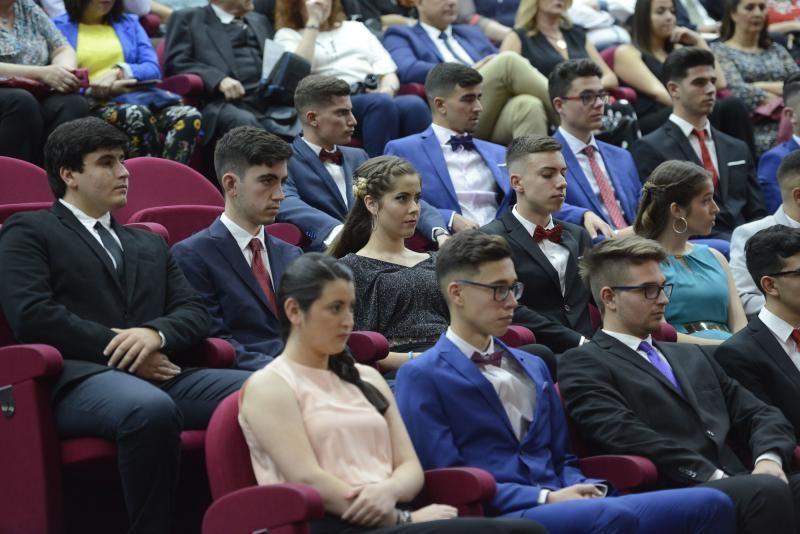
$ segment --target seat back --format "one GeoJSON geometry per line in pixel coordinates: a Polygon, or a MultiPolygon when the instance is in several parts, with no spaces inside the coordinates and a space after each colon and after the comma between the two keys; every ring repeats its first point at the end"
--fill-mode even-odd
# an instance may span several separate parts
{"type": "Polygon", "coordinates": [[[51,201],[44,202],[32,202],[18,203],[0,204],[0,226],[12,215],[19,212],[30,211],[34,211],[48,209],[52,206],[53,202],[51,201]]]}
{"type": "Polygon", "coordinates": [[[210,205],[179,205],[175,206],[160,206],[143,209],[132,214],[129,219],[129,223],[138,222],[146,222],[157,223],[164,226],[168,230],[170,239],[167,243],[171,246],[208,227],[223,211],[225,207],[210,205]]]}
{"type": "Polygon", "coordinates": [[[499,337],[501,341],[512,348],[516,348],[525,345],[536,343],[536,339],[534,333],[529,329],[520,325],[511,325],[503,336],[499,337]]]}
{"type": "Polygon", "coordinates": [[[0,205],[39,202],[53,202],[53,195],[49,187],[46,172],[39,167],[26,161],[13,158],[0,156],[0,205]]]}
{"type": "Polygon", "coordinates": [[[209,480],[212,497],[215,501],[228,494],[247,487],[257,485],[252,466],[248,447],[238,421],[239,405],[239,391],[231,395],[221,402],[212,416],[207,429],[205,446],[209,480]]]}
{"type": "Polygon", "coordinates": [[[266,226],[266,232],[271,236],[282,240],[290,244],[303,248],[307,247],[310,243],[308,236],[304,233],[295,225],[291,223],[280,222],[276,222],[266,226]]]}
{"type": "Polygon", "coordinates": [[[202,175],[190,167],[174,161],[150,157],[141,157],[128,160],[126,166],[130,174],[127,204],[113,213],[116,220],[122,224],[127,223],[132,214],[144,209],[162,206],[187,205],[206,205],[224,207],[223,197],[214,185],[202,175]]]}
{"type": "Polygon", "coordinates": [[[609,68],[613,71],[615,62],[614,59],[615,57],[616,47],[608,47],[599,52],[601,57],[609,68]]]}
{"type": "MultiPolygon", "coordinates": [[[[652,334],[653,339],[657,341],[668,342],[677,342],[677,332],[673,326],[665,322],[662,322],[658,331],[652,334]]],[[[592,324],[593,330],[597,330],[602,328],[602,317],[598,309],[594,304],[590,303],[589,306],[589,313],[592,324]]]]}

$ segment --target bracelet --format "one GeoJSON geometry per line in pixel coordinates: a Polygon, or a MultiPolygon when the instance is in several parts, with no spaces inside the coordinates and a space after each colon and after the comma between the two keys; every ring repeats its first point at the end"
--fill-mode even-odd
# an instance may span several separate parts
{"type": "Polygon", "coordinates": [[[306,25],[304,28],[304,29],[311,30],[319,30],[319,25],[306,25]]]}
{"type": "Polygon", "coordinates": [[[409,351],[407,355],[407,359],[410,360],[414,359],[414,353],[413,351],[409,351]]]}
{"type": "Polygon", "coordinates": [[[396,525],[402,525],[409,524],[413,522],[412,514],[409,510],[397,509],[397,516],[396,525]]]}

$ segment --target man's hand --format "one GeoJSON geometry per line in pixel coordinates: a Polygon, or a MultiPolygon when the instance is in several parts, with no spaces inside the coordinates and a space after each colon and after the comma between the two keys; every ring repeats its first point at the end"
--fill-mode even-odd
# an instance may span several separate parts
{"type": "Polygon", "coordinates": [[[92,81],[90,86],[92,99],[101,101],[108,100],[112,95],[112,86],[119,78],[119,68],[111,68],[108,72],[92,81]]]}
{"type": "Polygon", "coordinates": [[[346,511],[341,516],[342,520],[356,524],[370,527],[379,526],[387,526],[393,524],[396,516],[395,506],[397,501],[394,493],[385,481],[355,488],[346,498],[355,498],[346,511]]]}
{"type": "Polygon", "coordinates": [[[768,459],[763,459],[757,462],[751,474],[764,474],[776,477],[788,484],[787,478],[783,470],[780,465],[773,461],[768,459]]]}
{"type": "Polygon", "coordinates": [[[117,335],[112,339],[104,350],[104,355],[109,357],[108,366],[124,370],[128,369],[130,373],[134,373],[147,357],[161,348],[161,337],[156,330],[149,328],[135,328],[123,329],[111,328],[117,335]]]}
{"type": "Polygon", "coordinates": [[[223,94],[226,100],[236,100],[244,96],[245,90],[240,81],[230,77],[226,77],[219,83],[218,87],[219,91],[223,94]]]}
{"type": "Polygon", "coordinates": [[[451,519],[457,517],[458,513],[457,509],[451,505],[433,504],[419,509],[412,512],[412,523],[420,523],[428,521],[451,519]]]}
{"type": "Polygon", "coordinates": [[[598,488],[591,484],[577,484],[555,491],[548,492],[546,503],[554,503],[580,499],[600,498],[604,495],[598,488]]]}
{"type": "Polygon", "coordinates": [[[601,218],[597,215],[590,211],[585,211],[583,218],[583,225],[592,239],[596,238],[599,233],[609,238],[613,238],[615,234],[611,227],[601,218]]]}
{"type": "Polygon", "coordinates": [[[440,233],[436,238],[437,245],[440,249],[446,241],[451,237],[450,235],[445,233],[440,233]]]}
{"type": "Polygon", "coordinates": [[[461,215],[456,213],[453,217],[452,222],[452,229],[454,232],[458,232],[470,229],[475,229],[479,228],[479,225],[471,220],[466,218],[461,215]]]}
{"type": "Polygon", "coordinates": [[[77,77],[68,69],[62,66],[56,65],[41,66],[40,69],[38,79],[42,83],[56,91],[63,93],[71,93],[78,90],[80,83],[77,77]]]}
{"type": "Polygon", "coordinates": [[[138,377],[147,380],[162,382],[173,378],[181,373],[181,368],[171,362],[166,355],[159,351],[155,351],[148,356],[142,359],[142,363],[138,367],[134,373],[138,377]]]}

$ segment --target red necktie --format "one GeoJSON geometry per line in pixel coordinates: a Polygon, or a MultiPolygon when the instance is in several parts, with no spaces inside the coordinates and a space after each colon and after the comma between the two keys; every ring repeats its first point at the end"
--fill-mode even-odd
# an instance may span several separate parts
{"type": "Polygon", "coordinates": [[[254,238],[249,242],[249,247],[253,255],[251,266],[252,271],[258,283],[265,295],[272,312],[277,314],[277,308],[276,297],[272,285],[270,275],[263,261],[261,254],[262,248],[261,242],[258,238],[254,238]]]}
{"type": "Polygon", "coordinates": [[[533,236],[537,243],[543,241],[541,240],[547,239],[555,243],[559,243],[561,239],[562,231],[562,225],[555,225],[551,230],[547,230],[542,227],[537,225],[534,231],[533,236]]]}
{"type": "Polygon", "coordinates": [[[343,155],[341,151],[337,149],[332,152],[322,149],[319,154],[319,158],[323,164],[327,162],[332,163],[336,165],[342,165],[343,155]]]}
{"type": "Polygon", "coordinates": [[[800,329],[794,329],[791,334],[792,339],[795,341],[797,351],[800,352],[800,329]]]}
{"type": "Polygon", "coordinates": [[[612,188],[609,182],[594,156],[594,147],[588,144],[583,150],[587,157],[593,174],[599,190],[602,201],[615,228],[619,229],[627,227],[627,225],[612,188]]]}
{"type": "Polygon", "coordinates": [[[714,186],[717,189],[719,182],[719,178],[709,151],[705,142],[705,134],[704,130],[695,129],[691,132],[698,138],[700,146],[702,163],[704,168],[711,173],[714,186]]]}

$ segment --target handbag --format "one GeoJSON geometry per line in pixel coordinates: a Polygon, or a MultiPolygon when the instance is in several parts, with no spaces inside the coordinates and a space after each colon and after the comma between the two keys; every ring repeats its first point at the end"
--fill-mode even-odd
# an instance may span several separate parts
{"type": "Polygon", "coordinates": [[[781,120],[781,116],[784,106],[784,102],[782,98],[776,98],[769,103],[761,105],[754,110],[752,114],[753,121],[755,124],[763,122],[772,121],[777,122],[781,120]]]}
{"type": "Polygon", "coordinates": [[[259,84],[259,91],[262,97],[277,105],[293,106],[293,97],[299,81],[309,75],[311,71],[311,64],[303,58],[293,53],[286,51],[285,48],[271,40],[265,40],[262,67],[262,79],[259,84]]]}
{"type": "Polygon", "coordinates": [[[143,89],[118,95],[111,100],[118,103],[146,106],[154,111],[158,111],[174,105],[179,105],[182,101],[181,96],[166,90],[155,87],[143,89]]]}

